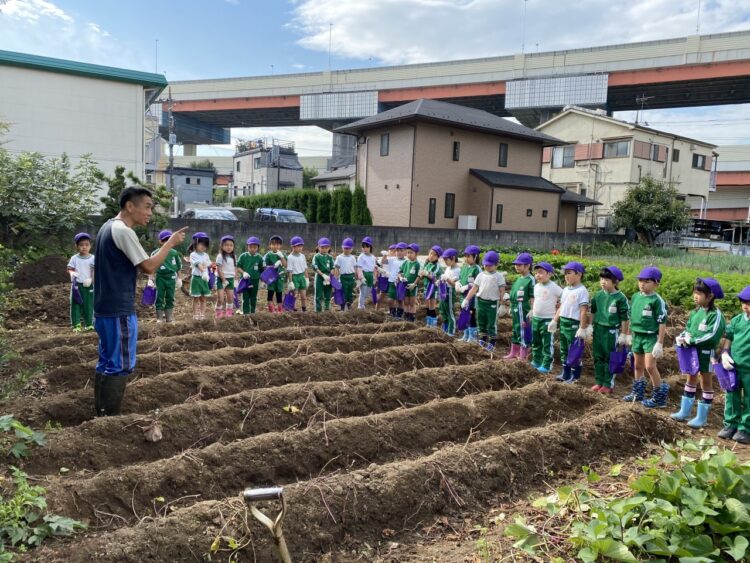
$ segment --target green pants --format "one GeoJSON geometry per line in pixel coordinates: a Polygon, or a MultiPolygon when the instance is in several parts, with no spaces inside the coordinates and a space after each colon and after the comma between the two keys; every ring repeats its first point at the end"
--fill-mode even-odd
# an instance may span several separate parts
{"type": "Polygon", "coordinates": [[[365,284],[370,288],[374,287],[374,272],[363,271],[364,284],[365,284]]]}
{"type": "Polygon", "coordinates": [[[74,328],[82,325],[84,327],[93,327],[93,311],[94,289],[93,284],[85,288],[82,283],[77,283],[78,289],[83,299],[83,303],[80,305],[74,302],[72,298],[72,289],[70,300],[70,310],[71,324],[74,328]]]}
{"type": "Polygon", "coordinates": [[[341,274],[340,279],[344,296],[345,302],[347,306],[351,306],[354,298],[355,274],[341,274]]]}
{"type": "Polygon", "coordinates": [[[173,277],[161,276],[156,275],[156,297],[155,306],[156,310],[174,309],[174,302],[176,286],[176,281],[173,277]]]}
{"type": "Polygon", "coordinates": [[[267,290],[270,292],[276,292],[283,295],[285,291],[286,283],[286,275],[281,275],[277,280],[270,284],[267,284],[267,290]]]}
{"type": "Polygon", "coordinates": [[[526,344],[523,340],[523,325],[526,319],[526,315],[528,314],[528,309],[524,308],[523,304],[516,303],[511,305],[511,316],[512,326],[511,343],[514,344],[523,346],[526,344]]]}
{"type": "Polygon", "coordinates": [[[497,334],[497,301],[481,299],[482,298],[476,298],[477,308],[477,325],[479,335],[485,335],[488,337],[495,338],[497,334]]]}
{"type": "Polygon", "coordinates": [[[727,392],[725,398],[724,425],[730,427],[739,429],[746,433],[750,433],[750,368],[746,366],[735,365],[739,388],[735,391],[727,392]]]}
{"type": "Polygon", "coordinates": [[[242,292],[242,308],[243,314],[250,314],[256,312],[257,304],[257,299],[260,283],[260,278],[252,278],[248,281],[253,285],[242,292]]]}
{"type": "Polygon", "coordinates": [[[580,320],[577,320],[565,317],[561,317],[559,322],[560,332],[560,354],[561,362],[564,366],[567,359],[568,351],[575,338],[575,334],[580,326],[580,320]]]}
{"type": "Polygon", "coordinates": [[[456,328],[456,322],[454,305],[455,299],[455,289],[449,286],[447,296],[445,300],[439,302],[439,311],[447,334],[454,335],[456,328]]]}
{"type": "Polygon", "coordinates": [[[552,366],[554,355],[554,335],[548,331],[548,326],[552,319],[532,317],[531,321],[532,325],[532,361],[536,366],[543,367],[549,370],[552,366]]]}
{"type": "Polygon", "coordinates": [[[595,376],[596,384],[610,388],[614,386],[615,375],[610,373],[609,367],[610,355],[616,348],[619,331],[619,327],[611,327],[595,324],[593,328],[593,353],[595,376]]]}
{"type": "Polygon", "coordinates": [[[318,312],[330,310],[332,294],[332,287],[329,285],[325,285],[323,278],[319,275],[315,274],[314,291],[315,311],[318,312]]]}

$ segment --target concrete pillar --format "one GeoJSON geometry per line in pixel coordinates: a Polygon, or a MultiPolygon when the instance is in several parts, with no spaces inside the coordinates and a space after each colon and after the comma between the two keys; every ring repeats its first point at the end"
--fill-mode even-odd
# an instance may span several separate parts
{"type": "Polygon", "coordinates": [[[193,144],[183,144],[183,155],[186,156],[197,156],[197,145],[193,144]]]}

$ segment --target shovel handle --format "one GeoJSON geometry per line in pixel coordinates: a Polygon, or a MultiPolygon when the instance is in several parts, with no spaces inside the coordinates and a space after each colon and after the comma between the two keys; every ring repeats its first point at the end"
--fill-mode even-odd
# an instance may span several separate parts
{"type": "Polygon", "coordinates": [[[256,502],[276,500],[281,500],[283,495],[283,487],[270,487],[266,488],[256,488],[254,489],[248,488],[244,490],[243,496],[246,502],[256,502]]]}

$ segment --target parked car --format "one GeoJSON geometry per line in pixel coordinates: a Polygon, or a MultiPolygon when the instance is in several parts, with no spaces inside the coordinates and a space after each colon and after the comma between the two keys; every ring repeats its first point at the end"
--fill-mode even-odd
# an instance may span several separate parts
{"type": "Polygon", "coordinates": [[[303,213],[293,210],[270,208],[258,208],[255,212],[255,220],[258,221],[282,222],[291,223],[308,223],[303,213]]]}
{"type": "Polygon", "coordinates": [[[207,207],[203,208],[187,208],[180,216],[181,218],[188,219],[206,219],[215,220],[238,221],[237,216],[229,210],[225,208],[215,207],[207,207]]]}

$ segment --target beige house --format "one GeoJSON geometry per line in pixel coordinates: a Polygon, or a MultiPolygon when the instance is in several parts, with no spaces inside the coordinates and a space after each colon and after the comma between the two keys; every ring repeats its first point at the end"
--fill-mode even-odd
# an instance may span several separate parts
{"type": "Polygon", "coordinates": [[[559,221],[564,214],[561,206],[593,205],[593,201],[579,198],[575,203],[560,201],[565,190],[541,179],[541,156],[544,147],[561,145],[560,140],[481,110],[434,100],[421,99],[355,122],[335,131],[357,135],[357,181],[365,190],[374,225],[446,228],[462,228],[556,232],[561,229],[559,221]]]}
{"type": "Polygon", "coordinates": [[[629,187],[638,184],[642,177],[650,174],[653,178],[673,184],[697,213],[704,215],[711,190],[715,190],[714,155],[715,145],[615,119],[599,111],[570,107],[558,115],[537,127],[538,131],[566,141],[561,146],[544,148],[541,176],[567,190],[598,200],[601,206],[587,206],[580,208],[577,228],[591,230],[609,230],[615,202],[620,201],[629,187]]]}

